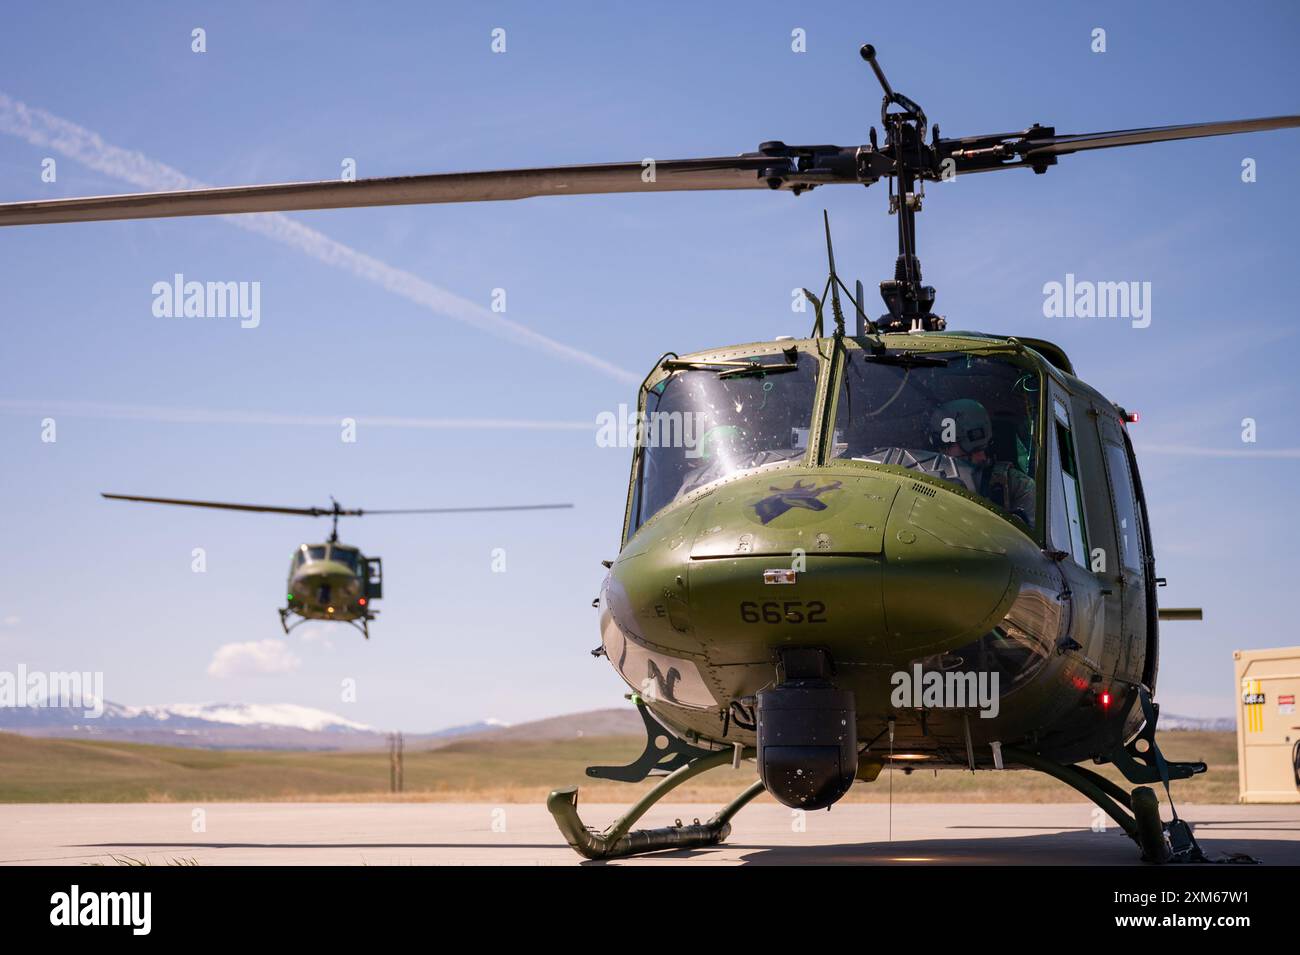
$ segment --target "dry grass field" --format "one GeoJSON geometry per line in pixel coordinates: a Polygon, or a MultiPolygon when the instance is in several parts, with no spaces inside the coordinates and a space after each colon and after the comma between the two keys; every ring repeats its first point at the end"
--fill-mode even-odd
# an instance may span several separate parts
{"type": "MultiPolygon", "coordinates": [[[[630,802],[653,783],[627,784],[587,781],[585,766],[625,764],[640,753],[641,740],[629,736],[537,741],[466,741],[430,750],[407,749],[404,793],[390,795],[388,755],[384,752],[220,751],[108,742],[41,739],[0,733],[0,802],[339,801],[541,802],[552,789],[580,783],[583,802],[630,802]]],[[[846,798],[851,801],[883,801],[891,797],[899,802],[1065,802],[1078,798],[1063,784],[1034,772],[970,772],[918,770],[908,775],[897,769],[872,783],[857,783],[846,798]]],[[[1161,736],[1162,747],[1169,759],[1204,759],[1209,765],[1208,774],[1175,784],[1175,798],[1182,803],[1220,804],[1237,802],[1236,736],[1220,732],[1170,732],[1161,736]]],[[[669,800],[725,802],[755,778],[752,762],[739,770],[717,769],[681,786],[669,800]]],[[[1102,772],[1127,786],[1111,767],[1102,772]]]]}

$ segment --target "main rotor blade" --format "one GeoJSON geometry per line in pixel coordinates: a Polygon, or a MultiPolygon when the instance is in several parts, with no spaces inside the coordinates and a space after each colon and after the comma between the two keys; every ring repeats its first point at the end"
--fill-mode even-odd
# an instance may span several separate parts
{"type": "Polygon", "coordinates": [[[318,508],[295,508],[247,504],[113,494],[101,492],[101,496],[108,499],[255,512],[289,514],[309,516],[345,516],[457,513],[570,509],[575,506],[571,503],[434,508],[414,509],[381,509],[377,510],[318,508]]]}
{"type": "MultiPolygon", "coordinates": [[[[845,184],[869,185],[898,171],[897,147],[790,146],[772,141],[761,146],[759,152],[726,157],[564,166],[335,181],[272,184],[7,203],[0,204],[0,226],[401,205],[513,200],[540,196],[754,189],[788,190],[797,193],[822,185],[845,184]]],[[[1050,128],[1033,127],[1022,132],[941,140],[917,173],[924,179],[939,178],[943,159],[954,158],[959,174],[1030,165],[1038,171],[1054,163],[1057,156],[1094,149],[1269,130],[1300,126],[1300,116],[1277,117],[1057,136],[1050,128]]]]}
{"type": "MultiPolygon", "coordinates": [[[[255,512],[289,514],[312,516],[331,516],[336,512],[332,509],[316,508],[294,508],[233,503],[125,495],[101,493],[103,498],[162,504],[187,506],[255,512]]],[[[357,510],[339,510],[338,514],[354,516],[362,513],[357,510]]]]}
{"type": "Polygon", "coordinates": [[[568,166],[363,179],[242,186],[7,203],[0,205],[0,226],[247,213],[256,213],[396,205],[509,200],[541,196],[769,188],[758,172],[783,163],[768,156],[754,154],[733,157],[568,166]]]}
{"type": "Polygon", "coordinates": [[[1280,129],[1300,126],[1300,115],[1180,125],[1071,135],[1059,135],[1037,140],[1030,138],[1017,151],[1027,159],[1040,156],[1069,154],[1080,151],[1130,145],[1280,129]]]}
{"type": "Polygon", "coordinates": [[[520,511],[563,509],[570,509],[575,506],[571,503],[554,504],[455,507],[447,508],[363,510],[355,512],[359,515],[430,514],[485,512],[520,511]]]}

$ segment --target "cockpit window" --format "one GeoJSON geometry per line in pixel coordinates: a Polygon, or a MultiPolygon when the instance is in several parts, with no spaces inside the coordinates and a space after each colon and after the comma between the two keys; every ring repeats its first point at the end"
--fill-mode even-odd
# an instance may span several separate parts
{"type": "Polygon", "coordinates": [[[306,548],[307,552],[307,556],[309,560],[323,560],[326,556],[326,547],[323,545],[317,545],[306,548]]]}
{"type": "Polygon", "coordinates": [[[679,497],[729,475],[805,456],[815,400],[819,360],[806,352],[793,352],[733,359],[712,366],[705,362],[678,370],[654,386],[647,396],[640,431],[641,463],[631,517],[632,530],[679,497]],[[747,365],[750,361],[771,367],[770,371],[747,365]]]}
{"type": "Polygon", "coordinates": [[[335,546],[331,546],[330,559],[335,562],[340,563],[354,570],[356,569],[358,554],[354,549],[345,547],[335,546]]]}
{"type": "Polygon", "coordinates": [[[1037,423],[1040,382],[1038,373],[1002,357],[960,353],[848,351],[836,415],[832,456],[902,466],[964,486],[1033,528],[1039,508],[1035,484],[1039,439],[1037,423]]]}

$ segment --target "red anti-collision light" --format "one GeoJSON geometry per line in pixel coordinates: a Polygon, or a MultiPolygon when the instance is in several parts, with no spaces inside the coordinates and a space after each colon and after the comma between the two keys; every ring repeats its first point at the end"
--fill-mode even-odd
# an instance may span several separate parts
{"type": "Polygon", "coordinates": [[[1127,423],[1138,423],[1140,419],[1140,416],[1138,412],[1134,411],[1135,412],[1127,412],[1125,419],[1127,423]]]}

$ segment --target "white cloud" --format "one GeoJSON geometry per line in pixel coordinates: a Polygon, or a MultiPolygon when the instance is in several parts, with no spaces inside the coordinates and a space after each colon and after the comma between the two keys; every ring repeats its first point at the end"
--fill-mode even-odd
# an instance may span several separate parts
{"type": "Polygon", "coordinates": [[[313,644],[320,643],[326,650],[334,650],[334,645],[329,633],[328,624],[308,624],[294,628],[299,637],[304,643],[313,644]]]}
{"type": "Polygon", "coordinates": [[[208,668],[208,675],[220,678],[242,676],[290,673],[301,665],[301,659],[292,652],[285,641],[276,639],[225,644],[217,649],[208,668]]]}

